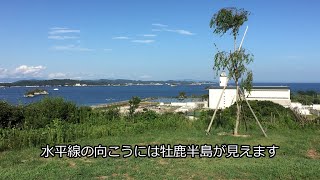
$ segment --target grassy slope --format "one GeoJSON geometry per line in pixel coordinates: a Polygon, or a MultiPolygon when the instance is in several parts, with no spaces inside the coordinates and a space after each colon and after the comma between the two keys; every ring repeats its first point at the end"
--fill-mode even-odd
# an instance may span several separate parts
{"type": "Polygon", "coordinates": [[[133,136],[126,136],[108,137],[99,139],[81,140],[80,145],[96,145],[101,144],[105,145],[140,144],[189,144],[193,143],[198,144],[215,144],[230,143],[257,145],[259,144],[266,145],[276,144],[280,147],[275,158],[271,159],[267,158],[253,159],[246,158],[238,159],[228,159],[224,158],[218,159],[208,159],[204,158],[170,159],[157,158],[153,159],[132,157],[127,159],[117,158],[98,159],[88,158],[72,159],[66,158],[50,158],[48,159],[40,158],[41,148],[31,148],[23,150],[9,151],[0,153],[0,179],[89,179],[93,178],[138,179],[240,179],[258,179],[256,178],[271,179],[277,178],[286,179],[320,179],[320,130],[287,130],[280,132],[268,130],[269,139],[265,138],[258,132],[247,138],[239,137],[210,135],[206,136],[204,132],[191,131],[159,131],[146,133],[133,136]],[[313,158],[308,156],[308,150],[316,150],[317,154],[313,154],[313,158]]]}

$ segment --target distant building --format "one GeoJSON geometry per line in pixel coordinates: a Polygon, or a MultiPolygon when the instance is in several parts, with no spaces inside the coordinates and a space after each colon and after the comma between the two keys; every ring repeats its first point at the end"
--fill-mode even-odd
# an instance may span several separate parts
{"type": "Polygon", "coordinates": [[[304,105],[301,104],[303,103],[296,102],[292,102],[290,108],[296,112],[302,115],[309,115],[313,114],[315,115],[320,116],[320,104],[304,105]]]}
{"type": "MultiPolygon", "coordinates": [[[[279,104],[285,107],[290,107],[291,102],[290,97],[290,90],[288,86],[254,86],[251,91],[250,94],[246,91],[244,92],[248,100],[271,101],[275,103],[279,104]]],[[[224,86],[227,86],[222,96],[222,98],[219,104],[218,109],[224,109],[228,107],[229,107],[236,102],[236,87],[234,86],[229,86],[227,85],[228,81],[228,79],[224,71],[221,75],[220,78],[220,83],[219,81],[220,86],[210,87],[209,90],[209,108],[214,110],[217,106],[220,97],[223,90],[224,86]]]]}

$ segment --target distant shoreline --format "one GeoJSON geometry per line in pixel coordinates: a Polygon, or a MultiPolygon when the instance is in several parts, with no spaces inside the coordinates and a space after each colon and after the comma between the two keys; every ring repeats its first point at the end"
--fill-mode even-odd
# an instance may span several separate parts
{"type": "Polygon", "coordinates": [[[53,79],[51,80],[23,80],[12,82],[0,83],[0,86],[11,87],[16,86],[20,87],[27,86],[33,87],[58,86],[75,86],[79,87],[86,86],[122,86],[143,85],[169,85],[167,86],[176,85],[199,85],[210,84],[214,84],[217,82],[209,81],[185,80],[178,80],[156,81],[151,81],[153,80],[147,81],[137,80],[119,79],[111,80],[107,79],[93,80],[84,80],[62,79],[53,79]]]}
{"type": "MultiPolygon", "coordinates": [[[[122,101],[109,103],[105,103],[94,105],[90,105],[91,108],[103,108],[113,106],[122,106],[127,105],[129,104],[129,100],[126,100],[122,101]]],[[[148,102],[150,100],[157,99],[153,97],[149,97],[151,98],[145,98],[140,101],[143,102],[148,102]]]]}

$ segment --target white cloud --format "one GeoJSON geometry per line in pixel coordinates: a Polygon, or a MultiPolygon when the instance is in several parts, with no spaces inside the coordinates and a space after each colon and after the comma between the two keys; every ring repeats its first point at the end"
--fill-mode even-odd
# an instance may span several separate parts
{"type": "Polygon", "coordinates": [[[4,68],[0,68],[0,74],[4,74],[8,72],[8,70],[4,68]]]}
{"type": "Polygon", "coordinates": [[[3,77],[7,77],[8,73],[8,69],[2,68],[0,68],[0,77],[3,78],[3,77]]]}
{"type": "Polygon", "coordinates": [[[156,37],[158,35],[152,34],[145,34],[142,36],[147,37],[156,37]]]}
{"type": "Polygon", "coordinates": [[[173,32],[183,35],[195,35],[195,34],[187,30],[179,29],[165,29],[163,30],[169,32],[173,32]]]}
{"type": "Polygon", "coordinates": [[[54,27],[53,29],[52,27],[48,33],[52,35],[57,34],[72,33],[80,33],[80,30],[67,28],[54,27]]]}
{"type": "Polygon", "coordinates": [[[65,78],[68,76],[66,74],[59,72],[57,73],[52,73],[48,75],[48,78],[53,79],[58,79],[65,78]]]}
{"type": "Polygon", "coordinates": [[[116,36],[118,37],[113,37],[112,39],[122,40],[131,39],[129,37],[125,36],[116,36]]]}
{"type": "Polygon", "coordinates": [[[151,79],[153,77],[149,75],[142,75],[138,77],[141,79],[151,79]]]}
{"type": "Polygon", "coordinates": [[[151,30],[155,32],[164,31],[162,29],[153,29],[151,30]]]}
{"type": "Polygon", "coordinates": [[[64,29],[68,29],[70,28],[62,27],[54,27],[49,29],[54,30],[59,30],[64,29]]]}
{"type": "Polygon", "coordinates": [[[154,23],[151,25],[155,26],[160,27],[167,27],[167,25],[159,23],[154,23]]]}
{"type": "Polygon", "coordinates": [[[42,71],[46,69],[47,68],[41,65],[37,66],[32,66],[22,65],[16,68],[15,69],[13,73],[13,74],[17,75],[30,76],[38,76],[42,71]]]}
{"type": "Polygon", "coordinates": [[[112,49],[108,48],[106,48],[102,50],[106,51],[112,51],[112,49]]]}
{"type": "Polygon", "coordinates": [[[195,33],[193,33],[190,31],[182,29],[172,29],[166,28],[169,26],[167,25],[166,25],[158,23],[155,23],[151,25],[159,27],[157,28],[159,29],[154,28],[153,30],[152,28],[152,31],[157,32],[164,31],[168,32],[172,32],[177,33],[183,35],[195,35],[195,33]]]}
{"type": "Polygon", "coordinates": [[[71,45],[63,45],[61,46],[53,46],[51,49],[59,51],[93,51],[93,49],[85,48],[79,46],[71,45]]]}
{"type": "Polygon", "coordinates": [[[73,39],[77,39],[80,37],[74,36],[61,36],[53,35],[55,36],[52,35],[47,37],[49,38],[48,39],[60,40],[73,39]]]}
{"type": "Polygon", "coordinates": [[[140,43],[147,44],[155,42],[155,40],[132,40],[132,42],[136,43],[140,43]]]}

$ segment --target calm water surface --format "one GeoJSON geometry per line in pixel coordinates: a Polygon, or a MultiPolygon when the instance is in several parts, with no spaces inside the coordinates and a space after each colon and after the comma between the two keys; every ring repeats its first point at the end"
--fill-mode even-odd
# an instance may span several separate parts
{"type": "MultiPolygon", "coordinates": [[[[173,87],[164,85],[162,86],[150,86],[147,85],[143,86],[104,86],[70,87],[57,87],[60,89],[57,91],[52,90],[56,87],[40,87],[48,91],[50,97],[62,97],[66,99],[74,102],[79,105],[92,105],[103,104],[127,100],[134,96],[138,96],[141,98],[156,97],[177,97],[180,91],[186,92],[187,96],[194,95],[200,95],[208,93],[208,90],[204,89],[209,85],[195,85],[177,86],[173,87]]],[[[32,102],[37,101],[45,96],[37,96],[32,98],[28,98],[22,97],[26,91],[36,89],[33,87],[4,87],[6,88],[0,87],[0,100],[4,100],[14,104],[27,104],[32,102]]],[[[299,90],[312,90],[320,92],[320,83],[257,83],[254,85],[265,86],[278,86],[283,85],[290,86],[291,91],[295,92],[299,90]]]]}

